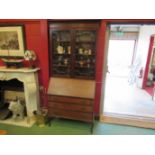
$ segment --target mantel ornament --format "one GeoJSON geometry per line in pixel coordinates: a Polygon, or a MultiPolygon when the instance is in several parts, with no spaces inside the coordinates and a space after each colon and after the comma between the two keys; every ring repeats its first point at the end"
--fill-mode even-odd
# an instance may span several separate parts
{"type": "Polygon", "coordinates": [[[34,68],[33,63],[33,61],[37,60],[36,59],[36,55],[34,51],[30,50],[27,50],[24,52],[24,56],[22,57],[5,57],[0,59],[5,63],[5,64],[7,68],[19,68],[24,67],[23,65],[23,61],[25,60],[29,62],[29,64],[30,68],[34,68]]]}
{"type": "Polygon", "coordinates": [[[29,61],[30,68],[33,68],[34,67],[32,63],[32,62],[36,60],[36,55],[34,51],[30,50],[26,50],[24,54],[24,59],[27,61],[29,61]]]}
{"type": "Polygon", "coordinates": [[[15,68],[19,68],[23,67],[23,63],[21,62],[23,62],[23,58],[13,58],[9,57],[11,58],[8,57],[7,58],[3,58],[1,59],[5,64],[7,68],[10,68],[14,67],[15,68]]]}

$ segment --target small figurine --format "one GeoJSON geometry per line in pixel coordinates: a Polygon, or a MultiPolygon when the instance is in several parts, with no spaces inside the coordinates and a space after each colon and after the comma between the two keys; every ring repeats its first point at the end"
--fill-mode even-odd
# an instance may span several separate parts
{"type": "Polygon", "coordinates": [[[64,64],[67,65],[68,63],[68,59],[64,59],[64,64]]]}
{"type": "Polygon", "coordinates": [[[90,63],[91,61],[88,57],[87,62],[87,67],[90,68],[90,63]]]}
{"type": "Polygon", "coordinates": [[[68,50],[67,48],[68,51],[68,54],[71,54],[71,46],[68,46],[68,50]]]}
{"type": "Polygon", "coordinates": [[[87,64],[87,67],[90,68],[90,64],[87,64]]]}
{"type": "Polygon", "coordinates": [[[92,53],[91,49],[88,50],[88,55],[91,55],[92,53]]]}
{"type": "Polygon", "coordinates": [[[87,50],[85,50],[84,53],[86,55],[88,55],[89,51],[87,50]]]}
{"type": "Polygon", "coordinates": [[[59,45],[57,48],[57,53],[59,54],[63,54],[64,52],[64,48],[63,47],[59,45]]]}
{"type": "Polygon", "coordinates": [[[36,59],[36,55],[34,51],[30,50],[26,50],[24,54],[24,59],[29,62],[29,66],[30,68],[34,68],[35,67],[33,63],[36,59]]]}
{"type": "Polygon", "coordinates": [[[83,54],[83,49],[81,48],[79,48],[78,52],[80,53],[78,54],[83,54]]]}
{"type": "Polygon", "coordinates": [[[61,65],[63,60],[62,61],[63,58],[61,54],[58,58],[58,65],[61,65]]]}
{"type": "Polygon", "coordinates": [[[79,61],[80,66],[83,67],[84,63],[83,61],[79,61]]]}

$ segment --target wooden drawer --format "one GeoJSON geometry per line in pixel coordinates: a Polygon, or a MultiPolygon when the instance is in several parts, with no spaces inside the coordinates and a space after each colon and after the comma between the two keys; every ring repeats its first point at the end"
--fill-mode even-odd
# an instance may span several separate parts
{"type": "Polygon", "coordinates": [[[91,106],[87,105],[89,106],[86,105],[76,104],[65,103],[53,102],[50,101],[48,104],[49,108],[51,108],[55,109],[56,108],[66,110],[76,111],[85,112],[92,112],[93,110],[92,104],[91,106]]]}
{"type": "Polygon", "coordinates": [[[93,122],[93,100],[91,99],[82,98],[72,97],[62,96],[48,95],[48,116],[51,117],[57,117],[71,119],[75,120],[79,120],[87,122],[93,122]]]}
{"type": "Polygon", "coordinates": [[[48,113],[50,117],[58,117],[71,119],[84,121],[88,122],[92,122],[93,120],[93,114],[91,113],[75,112],[71,111],[66,111],[58,109],[55,109],[49,108],[49,112],[48,113]]]}
{"type": "Polygon", "coordinates": [[[48,95],[48,101],[64,102],[69,103],[79,104],[92,105],[93,104],[93,100],[89,99],[76,98],[72,97],[57,96],[48,95]]]}

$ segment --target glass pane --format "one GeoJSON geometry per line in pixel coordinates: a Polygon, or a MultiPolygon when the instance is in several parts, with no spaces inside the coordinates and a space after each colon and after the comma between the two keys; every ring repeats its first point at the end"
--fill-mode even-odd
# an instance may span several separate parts
{"type": "Polygon", "coordinates": [[[96,31],[76,31],[76,35],[75,52],[75,58],[74,73],[75,77],[88,78],[94,78],[95,76],[95,45],[95,41],[96,31]]]}
{"type": "Polygon", "coordinates": [[[58,42],[65,41],[63,42],[67,41],[70,41],[71,40],[70,35],[70,31],[53,31],[52,36],[52,38],[56,40],[58,42]]]}
{"type": "Polygon", "coordinates": [[[52,52],[53,50],[52,55],[53,72],[54,77],[55,76],[60,76],[58,75],[65,76],[70,76],[70,72],[71,56],[71,38],[70,31],[53,31],[52,34],[52,52]]]}
{"type": "Polygon", "coordinates": [[[77,42],[80,41],[84,41],[82,42],[87,41],[95,41],[95,35],[96,37],[95,31],[84,31],[78,30],[80,31],[76,31],[76,40],[77,42]]]}

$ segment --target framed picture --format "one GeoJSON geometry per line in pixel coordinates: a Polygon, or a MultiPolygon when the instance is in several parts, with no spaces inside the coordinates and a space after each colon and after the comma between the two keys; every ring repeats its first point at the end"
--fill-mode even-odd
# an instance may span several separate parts
{"type": "Polygon", "coordinates": [[[23,25],[16,25],[6,26],[2,25],[2,27],[0,24],[0,57],[4,58],[9,57],[23,57],[24,55],[25,46],[24,42],[23,25]]]}
{"type": "Polygon", "coordinates": [[[153,50],[152,56],[151,67],[155,67],[155,47],[153,50]]]}

